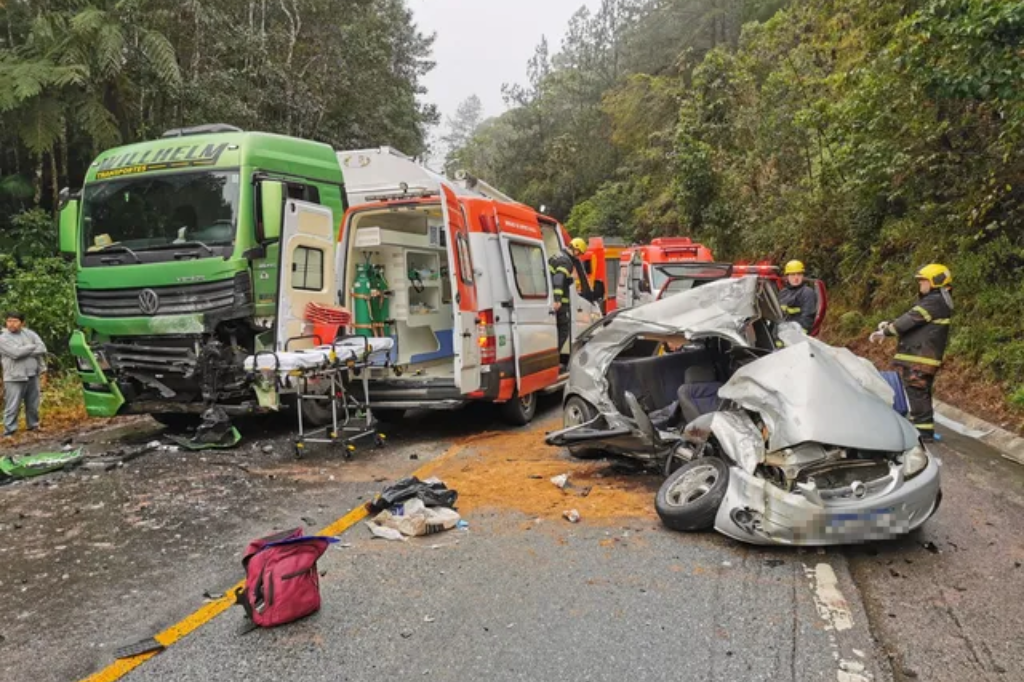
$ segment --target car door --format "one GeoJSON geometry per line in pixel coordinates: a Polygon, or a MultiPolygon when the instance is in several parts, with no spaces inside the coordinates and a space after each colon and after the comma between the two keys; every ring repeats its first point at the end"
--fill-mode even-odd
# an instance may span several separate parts
{"type": "Polygon", "coordinates": [[[309,333],[305,324],[305,310],[309,303],[332,305],[336,302],[335,279],[335,245],[333,213],[330,208],[297,200],[288,200],[285,205],[280,242],[280,258],[275,346],[278,351],[308,348],[317,344],[313,338],[300,338],[309,333]]]}
{"type": "Polygon", "coordinates": [[[553,309],[551,281],[548,266],[549,257],[535,217],[512,206],[499,204],[498,215],[500,249],[512,300],[506,304],[511,313],[517,387],[520,395],[526,395],[557,381],[559,369],[559,358],[556,321],[553,309]]]}
{"type": "Polygon", "coordinates": [[[481,383],[481,354],[477,339],[477,324],[478,312],[475,278],[469,241],[468,228],[462,207],[454,191],[447,184],[441,183],[443,217],[448,230],[449,270],[452,292],[455,292],[453,310],[454,317],[453,342],[455,357],[455,383],[463,394],[479,390],[481,383]]]}

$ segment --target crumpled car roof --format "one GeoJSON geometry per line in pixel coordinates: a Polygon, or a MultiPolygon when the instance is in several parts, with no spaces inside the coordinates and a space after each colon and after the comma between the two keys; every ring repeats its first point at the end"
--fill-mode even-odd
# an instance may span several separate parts
{"type": "Polygon", "coordinates": [[[655,325],[659,328],[670,327],[678,331],[709,332],[725,332],[731,335],[738,335],[749,320],[757,315],[759,281],[755,276],[720,280],[628,310],[617,316],[610,326],[627,325],[634,327],[637,322],[655,325]]]}

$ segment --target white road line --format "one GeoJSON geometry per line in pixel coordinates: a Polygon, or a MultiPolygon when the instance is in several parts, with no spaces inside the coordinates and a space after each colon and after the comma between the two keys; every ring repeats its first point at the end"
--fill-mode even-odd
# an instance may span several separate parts
{"type": "MultiPolygon", "coordinates": [[[[819,563],[813,569],[804,564],[805,574],[809,581],[814,603],[819,615],[824,622],[833,656],[837,663],[836,682],[871,682],[873,677],[864,664],[857,660],[850,660],[842,658],[837,634],[850,630],[854,627],[853,616],[847,600],[840,591],[835,570],[827,563],[819,563]]],[[[862,655],[858,650],[852,650],[856,654],[862,655]]]]}

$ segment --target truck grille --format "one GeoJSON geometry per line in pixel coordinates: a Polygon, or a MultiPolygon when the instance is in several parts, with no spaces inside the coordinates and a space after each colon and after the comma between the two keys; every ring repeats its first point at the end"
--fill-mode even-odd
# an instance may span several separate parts
{"type": "Polygon", "coordinates": [[[236,303],[236,290],[244,300],[249,298],[250,284],[248,272],[238,273],[235,278],[217,282],[172,286],[103,290],[77,289],[79,309],[83,315],[108,318],[131,317],[148,317],[185,314],[203,313],[231,307],[236,303]]]}
{"type": "Polygon", "coordinates": [[[195,341],[183,338],[155,337],[130,338],[117,338],[102,347],[112,367],[116,370],[140,371],[181,375],[187,377],[194,373],[196,365],[195,341]]]}

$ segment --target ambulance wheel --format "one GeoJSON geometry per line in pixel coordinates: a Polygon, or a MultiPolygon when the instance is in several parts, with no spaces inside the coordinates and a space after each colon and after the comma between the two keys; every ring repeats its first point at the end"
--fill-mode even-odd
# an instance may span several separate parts
{"type": "Polygon", "coordinates": [[[394,424],[400,422],[406,414],[406,410],[398,408],[374,408],[372,411],[374,417],[379,421],[394,424]]]}
{"type": "MultiPolygon", "coordinates": [[[[573,395],[567,400],[563,412],[563,426],[566,428],[590,422],[597,416],[597,410],[581,397],[573,395]]],[[[606,455],[602,450],[584,445],[577,445],[566,448],[573,457],[579,459],[598,459],[606,455]]]]}
{"type": "Polygon", "coordinates": [[[534,392],[522,397],[516,391],[510,400],[500,405],[500,410],[503,420],[507,423],[514,426],[524,426],[530,422],[536,413],[537,401],[537,393],[534,392]]]}
{"type": "Polygon", "coordinates": [[[200,415],[188,413],[157,413],[151,415],[154,420],[163,425],[175,431],[184,431],[196,427],[200,421],[200,415]]]}

